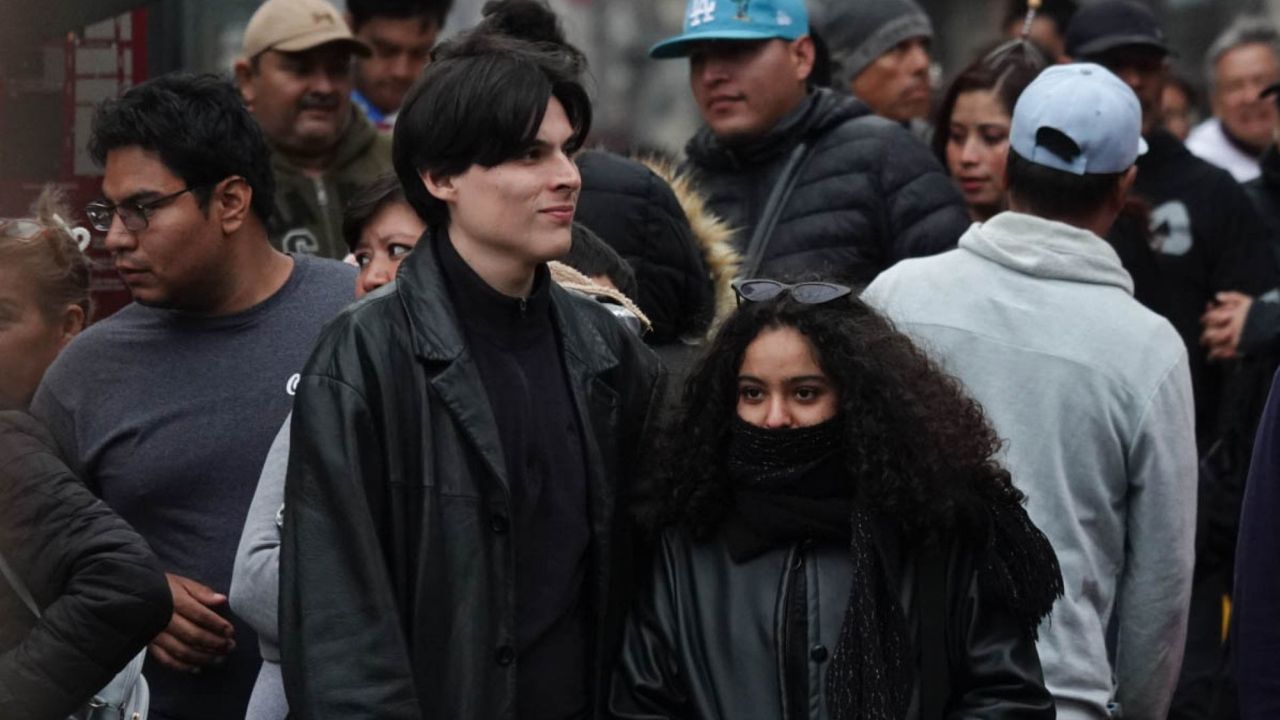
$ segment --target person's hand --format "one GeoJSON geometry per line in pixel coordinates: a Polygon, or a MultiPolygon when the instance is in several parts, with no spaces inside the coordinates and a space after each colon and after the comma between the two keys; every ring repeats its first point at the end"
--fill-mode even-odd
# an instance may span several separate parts
{"type": "Polygon", "coordinates": [[[183,672],[198,673],[202,667],[219,664],[235,648],[234,625],[210,608],[226,604],[227,597],[193,580],[173,574],[165,574],[173,597],[174,611],[168,627],[149,644],[149,651],[156,660],[169,668],[183,672]]]}
{"type": "Polygon", "coordinates": [[[1245,322],[1253,301],[1252,297],[1236,292],[1219,292],[1200,320],[1204,328],[1200,343],[1209,349],[1209,360],[1224,360],[1236,357],[1245,322]]]}

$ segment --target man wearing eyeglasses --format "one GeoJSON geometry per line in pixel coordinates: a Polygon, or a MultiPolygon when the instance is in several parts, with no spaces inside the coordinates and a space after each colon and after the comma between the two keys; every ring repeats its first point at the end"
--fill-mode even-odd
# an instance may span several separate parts
{"type": "Polygon", "coordinates": [[[272,151],[271,164],[277,187],[276,210],[268,226],[274,245],[287,252],[342,259],[348,251],[340,230],[342,210],[356,191],[390,169],[390,136],[379,133],[367,117],[352,105],[350,98],[354,85],[352,56],[369,57],[371,48],[352,35],[342,15],[325,0],[268,0],[254,13],[245,31],[242,56],[234,63],[235,76],[244,100],[262,127],[272,151]]]}
{"type": "Polygon", "coordinates": [[[256,636],[228,610],[226,598],[238,540],[269,445],[291,406],[294,384],[322,325],[353,299],[354,269],[335,261],[283,254],[270,246],[266,226],[273,213],[273,184],[263,136],[232,85],[212,76],[176,76],[155,79],[98,108],[89,150],[105,170],[101,199],[85,209],[136,302],[86,330],[58,357],[36,392],[31,411],[47,423],[70,467],[151,544],[167,574],[175,611],[166,630],[151,641],[145,674],[152,690],[151,718],[193,720],[242,717],[260,663],[256,636]]]}
{"type": "Polygon", "coordinates": [[[1229,173],[1191,154],[1177,139],[1160,126],[1160,100],[1168,74],[1170,51],[1156,17],[1148,7],[1131,0],[1103,0],[1078,10],[1066,30],[1067,53],[1074,58],[1094,61],[1113,71],[1133,89],[1142,103],[1144,136],[1151,150],[1137,161],[1138,175],[1133,192],[1151,206],[1151,239],[1168,300],[1165,315],[1179,332],[1188,350],[1196,409],[1196,440],[1204,477],[1201,483],[1196,572],[1186,657],[1171,717],[1207,717],[1216,674],[1223,663],[1223,597],[1230,589],[1243,486],[1259,410],[1255,399],[1266,396],[1269,373],[1256,373],[1256,383],[1234,357],[1254,298],[1279,284],[1280,271],[1266,241],[1266,231],[1244,191],[1229,173]]]}

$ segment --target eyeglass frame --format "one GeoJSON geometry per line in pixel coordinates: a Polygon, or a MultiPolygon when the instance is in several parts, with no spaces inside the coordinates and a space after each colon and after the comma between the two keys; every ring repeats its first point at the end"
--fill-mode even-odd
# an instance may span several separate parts
{"type": "Polygon", "coordinates": [[[208,185],[187,186],[171,194],[144,202],[130,201],[119,203],[110,203],[104,200],[93,201],[85,206],[85,214],[93,228],[101,232],[110,232],[113,216],[119,216],[126,230],[136,233],[148,228],[151,214],[185,193],[202,189],[208,185]],[[122,208],[141,219],[141,227],[131,227],[127,216],[121,213],[122,208]],[[99,224],[94,217],[94,213],[99,210],[105,210],[107,219],[104,226],[99,224]]]}
{"type": "Polygon", "coordinates": [[[790,284],[767,278],[747,278],[735,280],[731,283],[739,308],[745,302],[768,302],[782,295],[786,294],[798,303],[809,305],[822,305],[852,295],[854,289],[839,284],[822,281],[807,281],[790,284]],[[742,287],[751,283],[767,283],[778,289],[775,293],[766,298],[756,299],[747,297],[742,291],[742,287]],[[795,294],[795,289],[816,286],[836,292],[831,297],[821,300],[806,300],[795,294]]]}

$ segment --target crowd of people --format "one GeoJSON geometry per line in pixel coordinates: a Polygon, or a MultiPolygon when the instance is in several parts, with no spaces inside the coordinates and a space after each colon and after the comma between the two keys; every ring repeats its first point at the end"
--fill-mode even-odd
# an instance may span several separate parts
{"type": "Polygon", "coordinates": [[[811,16],[804,0],[688,0],[681,33],[651,46],[653,61],[684,61],[702,124],[680,158],[632,157],[592,145],[586,61],[543,0],[490,0],[478,25],[437,44],[451,0],[348,0],[345,14],[324,0],[265,0],[245,28],[242,54],[226,76],[174,73],[141,83],[97,107],[87,153],[103,168],[101,195],[77,216],[50,187],[26,218],[0,219],[0,717],[182,720],[368,718],[940,720],[944,718],[1264,719],[1280,714],[1280,392],[1269,394],[1280,354],[1280,34],[1266,19],[1246,14],[1225,28],[1204,59],[1208,119],[1198,120],[1196,84],[1174,76],[1160,17],[1137,0],[1011,2],[999,41],[934,87],[931,18],[914,0],[852,0],[811,16]],[[95,319],[86,249],[96,234],[135,301],[95,319]]]}

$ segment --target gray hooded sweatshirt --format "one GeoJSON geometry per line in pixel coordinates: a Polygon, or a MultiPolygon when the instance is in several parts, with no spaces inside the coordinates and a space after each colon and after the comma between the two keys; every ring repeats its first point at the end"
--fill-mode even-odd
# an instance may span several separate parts
{"type": "Polygon", "coordinates": [[[900,262],[879,276],[862,295],[962,383],[980,403],[1004,443],[1003,458],[1016,486],[1028,496],[1027,510],[1058,553],[1067,590],[1040,631],[1039,651],[1047,685],[1057,701],[1059,719],[1106,718],[1109,703],[1119,703],[1127,719],[1165,718],[1181,664],[1193,567],[1197,469],[1193,406],[1186,350],[1173,326],[1132,299],[1132,282],[1110,246],[1088,230],[1008,211],[968,229],[956,249],[937,256],[900,262]],[[1114,619],[1119,633],[1114,655],[1107,651],[1107,627],[1114,619]]]}

